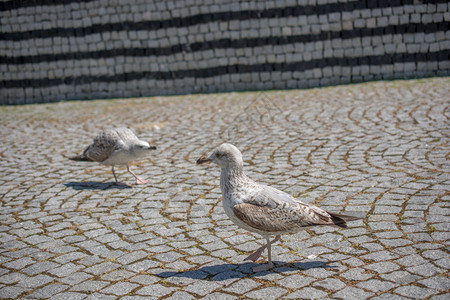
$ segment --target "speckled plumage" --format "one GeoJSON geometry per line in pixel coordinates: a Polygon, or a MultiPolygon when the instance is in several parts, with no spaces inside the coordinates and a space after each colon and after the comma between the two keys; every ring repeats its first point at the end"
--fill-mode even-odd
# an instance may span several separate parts
{"type": "Polygon", "coordinates": [[[144,157],[149,151],[157,148],[149,145],[147,142],[140,140],[130,129],[123,127],[120,128],[110,129],[103,131],[95,137],[93,143],[86,148],[81,155],[70,158],[71,160],[78,161],[93,161],[112,166],[112,170],[116,183],[119,184],[114,170],[114,166],[119,165],[123,165],[127,166],[127,169],[136,179],[137,184],[144,184],[146,181],[136,176],[129,168],[129,162],[136,159],[144,157]]]}
{"type": "Polygon", "coordinates": [[[257,183],[246,176],[243,171],[243,162],[241,153],[235,146],[225,143],[218,147],[209,158],[200,158],[198,163],[213,161],[221,167],[220,187],[222,191],[223,203],[225,212],[235,224],[249,231],[260,234],[268,241],[267,245],[262,247],[248,258],[252,260],[258,257],[264,248],[268,246],[269,256],[269,268],[271,265],[269,236],[275,235],[278,241],[280,234],[296,232],[311,226],[326,225],[346,227],[346,221],[351,221],[359,218],[328,212],[318,207],[304,203],[288,194],[271,187],[257,183]]]}
{"type": "Polygon", "coordinates": [[[250,231],[258,233],[264,236],[269,235],[275,235],[298,231],[307,227],[318,225],[334,225],[331,215],[327,212],[317,207],[301,202],[288,194],[271,187],[259,184],[250,179],[242,172],[236,172],[229,168],[223,168],[221,174],[221,188],[225,210],[228,216],[242,227],[250,231]]]}

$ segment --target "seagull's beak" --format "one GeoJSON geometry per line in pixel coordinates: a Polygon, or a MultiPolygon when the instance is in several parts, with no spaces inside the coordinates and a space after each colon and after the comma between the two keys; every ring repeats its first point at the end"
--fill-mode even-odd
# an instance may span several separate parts
{"type": "Polygon", "coordinates": [[[148,142],[149,146],[148,145],[148,150],[155,150],[158,148],[156,146],[152,145],[152,142],[148,142]]]}
{"type": "Polygon", "coordinates": [[[202,155],[197,161],[196,163],[199,165],[202,164],[207,163],[213,161],[213,159],[209,158],[204,155],[202,155]]]}

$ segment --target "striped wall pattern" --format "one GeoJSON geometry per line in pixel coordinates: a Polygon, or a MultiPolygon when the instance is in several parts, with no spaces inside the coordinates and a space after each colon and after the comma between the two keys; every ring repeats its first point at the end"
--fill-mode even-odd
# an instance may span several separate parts
{"type": "Polygon", "coordinates": [[[0,1],[0,104],[16,104],[46,102],[68,99],[88,99],[266,89],[305,88],[371,80],[450,75],[450,4],[445,1],[405,0],[369,0],[365,1],[309,0],[248,1],[210,0],[159,1],[143,0],[23,0],[19,1],[0,1]]]}

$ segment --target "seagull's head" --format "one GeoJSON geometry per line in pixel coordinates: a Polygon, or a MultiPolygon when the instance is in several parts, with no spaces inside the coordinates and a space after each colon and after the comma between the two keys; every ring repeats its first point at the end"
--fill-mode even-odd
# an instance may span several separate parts
{"type": "Polygon", "coordinates": [[[238,148],[233,145],[228,143],[224,143],[217,147],[209,157],[203,156],[197,160],[197,164],[201,164],[209,162],[213,162],[218,165],[222,168],[242,168],[243,162],[242,155],[238,148]]]}
{"type": "Polygon", "coordinates": [[[147,155],[149,151],[157,149],[156,148],[156,147],[151,145],[147,142],[143,141],[140,141],[134,145],[133,146],[133,151],[137,157],[142,157],[147,155]]]}

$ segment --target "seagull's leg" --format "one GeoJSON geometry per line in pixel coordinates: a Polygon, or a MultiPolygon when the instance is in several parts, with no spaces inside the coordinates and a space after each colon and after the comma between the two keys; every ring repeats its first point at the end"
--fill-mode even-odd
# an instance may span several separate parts
{"type": "Polygon", "coordinates": [[[264,250],[267,246],[267,244],[259,248],[253,253],[243,260],[250,260],[254,262],[259,258],[264,250]]]}
{"type": "Polygon", "coordinates": [[[112,167],[112,172],[114,176],[115,180],[115,184],[121,186],[129,186],[128,184],[120,182],[118,180],[115,172],[114,165],[112,167]]]}
{"type": "Polygon", "coordinates": [[[274,267],[271,256],[271,244],[280,238],[280,236],[276,236],[276,238],[272,241],[271,242],[269,238],[265,239],[267,240],[266,248],[267,246],[268,254],[268,264],[259,265],[259,266],[253,268],[253,271],[256,272],[266,271],[274,267]]]}
{"type": "Polygon", "coordinates": [[[136,184],[140,185],[148,183],[148,180],[146,180],[139,178],[136,174],[131,171],[128,164],[127,163],[127,168],[128,172],[130,172],[136,179],[136,184]]]}
{"type": "MultiPolygon", "coordinates": [[[[253,253],[243,260],[251,260],[255,262],[261,255],[265,248],[267,248],[268,243],[259,248],[253,253]]],[[[269,243],[272,244],[276,242],[280,239],[281,236],[279,235],[277,235],[274,240],[273,240],[269,243]]]]}
{"type": "Polygon", "coordinates": [[[271,244],[273,243],[269,243],[268,246],[268,266],[267,264],[268,269],[274,268],[273,267],[274,265],[273,264],[271,254],[271,244]]]}

